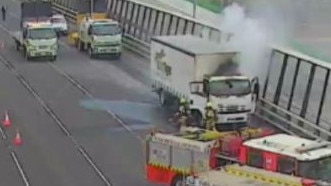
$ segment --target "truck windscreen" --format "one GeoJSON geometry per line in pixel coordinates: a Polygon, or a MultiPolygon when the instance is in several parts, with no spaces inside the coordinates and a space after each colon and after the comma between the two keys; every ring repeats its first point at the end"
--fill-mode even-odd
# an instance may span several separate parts
{"type": "Polygon", "coordinates": [[[36,29],[30,29],[28,36],[29,39],[50,39],[57,38],[56,33],[52,28],[40,28],[36,29]]]}
{"type": "Polygon", "coordinates": [[[95,35],[99,36],[106,35],[116,35],[121,34],[121,30],[119,26],[114,24],[102,24],[98,25],[93,25],[92,28],[92,34],[95,35]]]}
{"type": "Polygon", "coordinates": [[[228,79],[224,80],[216,80],[210,81],[209,88],[209,93],[214,96],[231,96],[229,95],[241,96],[246,95],[251,93],[251,84],[249,80],[233,79],[228,79]]]}
{"type": "Polygon", "coordinates": [[[321,180],[324,181],[331,182],[331,157],[328,157],[317,160],[311,161],[309,161],[299,162],[299,166],[298,167],[299,171],[298,172],[299,176],[306,178],[313,179],[321,180]]]}

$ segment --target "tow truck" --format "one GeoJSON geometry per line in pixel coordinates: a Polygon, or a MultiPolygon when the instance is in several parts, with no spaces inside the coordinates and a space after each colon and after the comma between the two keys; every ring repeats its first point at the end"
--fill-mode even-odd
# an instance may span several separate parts
{"type": "Polygon", "coordinates": [[[39,20],[46,17],[48,19],[48,14],[51,13],[51,7],[49,10],[50,12],[44,11],[40,11],[37,16],[35,14],[38,8],[50,7],[48,2],[23,2],[21,5],[21,23],[22,27],[21,31],[16,31],[10,34],[15,42],[17,51],[22,50],[25,58],[29,62],[32,58],[41,57],[48,57],[51,61],[55,61],[57,56],[58,46],[58,39],[55,31],[49,21],[42,21],[39,20]]]}
{"type": "MultiPolygon", "coordinates": [[[[261,130],[259,135],[243,135],[232,133],[223,133],[198,129],[184,129],[174,135],[161,132],[152,132],[146,139],[146,172],[148,180],[155,183],[161,183],[173,186],[186,182],[187,186],[194,182],[208,182],[205,175],[210,175],[208,185],[224,185],[225,181],[221,183],[217,177],[231,177],[230,174],[237,176],[243,175],[252,179],[267,180],[272,180],[276,183],[287,183],[288,185],[330,185],[331,181],[330,173],[331,171],[331,150],[329,142],[317,140],[310,140],[295,136],[280,133],[266,132],[268,130],[261,130]],[[293,179],[297,181],[293,184],[293,179]]],[[[237,185],[234,179],[232,185],[237,185]]]]}
{"type": "Polygon", "coordinates": [[[78,32],[71,34],[72,39],[80,51],[87,51],[90,58],[94,58],[102,55],[106,55],[110,54],[116,56],[116,58],[120,58],[122,50],[122,31],[120,27],[118,22],[111,19],[103,18],[92,18],[87,16],[81,20],[78,24],[78,32]]]}

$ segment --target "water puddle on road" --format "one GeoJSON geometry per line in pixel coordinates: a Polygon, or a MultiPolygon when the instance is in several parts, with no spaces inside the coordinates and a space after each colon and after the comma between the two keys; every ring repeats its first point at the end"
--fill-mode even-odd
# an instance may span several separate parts
{"type": "MultiPolygon", "coordinates": [[[[109,111],[116,114],[122,120],[129,125],[132,130],[147,130],[153,127],[153,122],[155,119],[158,106],[148,103],[134,102],[123,100],[111,100],[113,101],[106,100],[95,99],[91,100],[84,100],[80,101],[80,105],[86,109],[97,110],[109,111]]],[[[112,128],[112,131],[123,131],[123,127],[119,127],[117,128],[112,128]]]]}

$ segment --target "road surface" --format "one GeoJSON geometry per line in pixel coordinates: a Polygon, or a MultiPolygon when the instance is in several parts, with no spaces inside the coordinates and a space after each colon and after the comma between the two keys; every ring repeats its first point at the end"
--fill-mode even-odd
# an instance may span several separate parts
{"type": "MultiPolygon", "coordinates": [[[[149,65],[146,60],[128,51],[124,52],[121,60],[90,60],[86,55],[67,45],[65,39],[61,39],[58,59],[55,63],[45,62],[26,62],[20,52],[16,51],[13,40],[9,36],[9,32],[19,29],[19,6],[18,2],[6,0],[9,14],[7,22],[0,22],[0,38],[4,44],[0,56],[0,113],[8,109],[13,123],[10,128],[4,130],[8,138],[2,140],[0,148],[4,155],[0,161],[0,173],[7,176],[0,180],[1,185],[16,185],[49,186],[92,186],[111,186],[143,186],[154,185],[145,181],[144,172],[144,147],[142,142],[145,135],[155,125],[166,130],[174,130],[166,121],[169,113],[157,107],[156,96],[150,92],[149,83],[149,65]],[[18,147],[13,146],[11,142],[15,134],[17,128],[23,138],[23,145],[18,147]],[[114,112],[120,113],[121,117],[114,116],[114,112]]],[[[263,123],[254,119],[256,126],[263,123]]]]}

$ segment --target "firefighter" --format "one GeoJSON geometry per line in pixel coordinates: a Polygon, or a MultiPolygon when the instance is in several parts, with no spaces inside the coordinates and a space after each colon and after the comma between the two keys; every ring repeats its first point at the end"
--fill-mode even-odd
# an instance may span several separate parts
{"type": "Polygon", "coordinates": [[[187,122],[189,117],[189,108],[187,103],[185,99],[181,98],[179,102],[179,106],[178,110],[174,115],[173,117],[169,119],[170,122],[174,121],[175,119],[175,122],[180,126],[178,127],[183,126],[187,126],[187,122]]]}
{"type": "Polygon", "coordinates": [[[1,9],[2,13],[2,20],[5,21],[6,19],[6,9],[4,5],[3,4],[1,9]]]}
{"type": "Polygon", "coordinates": [[[205,122],[205,126],[207,130],[215,130],[215,126],[218,121],[217,111],[212,107],[212,103],[210,102],[208,102],[205,108],[205,113],[204,118],[205,122]]]}

